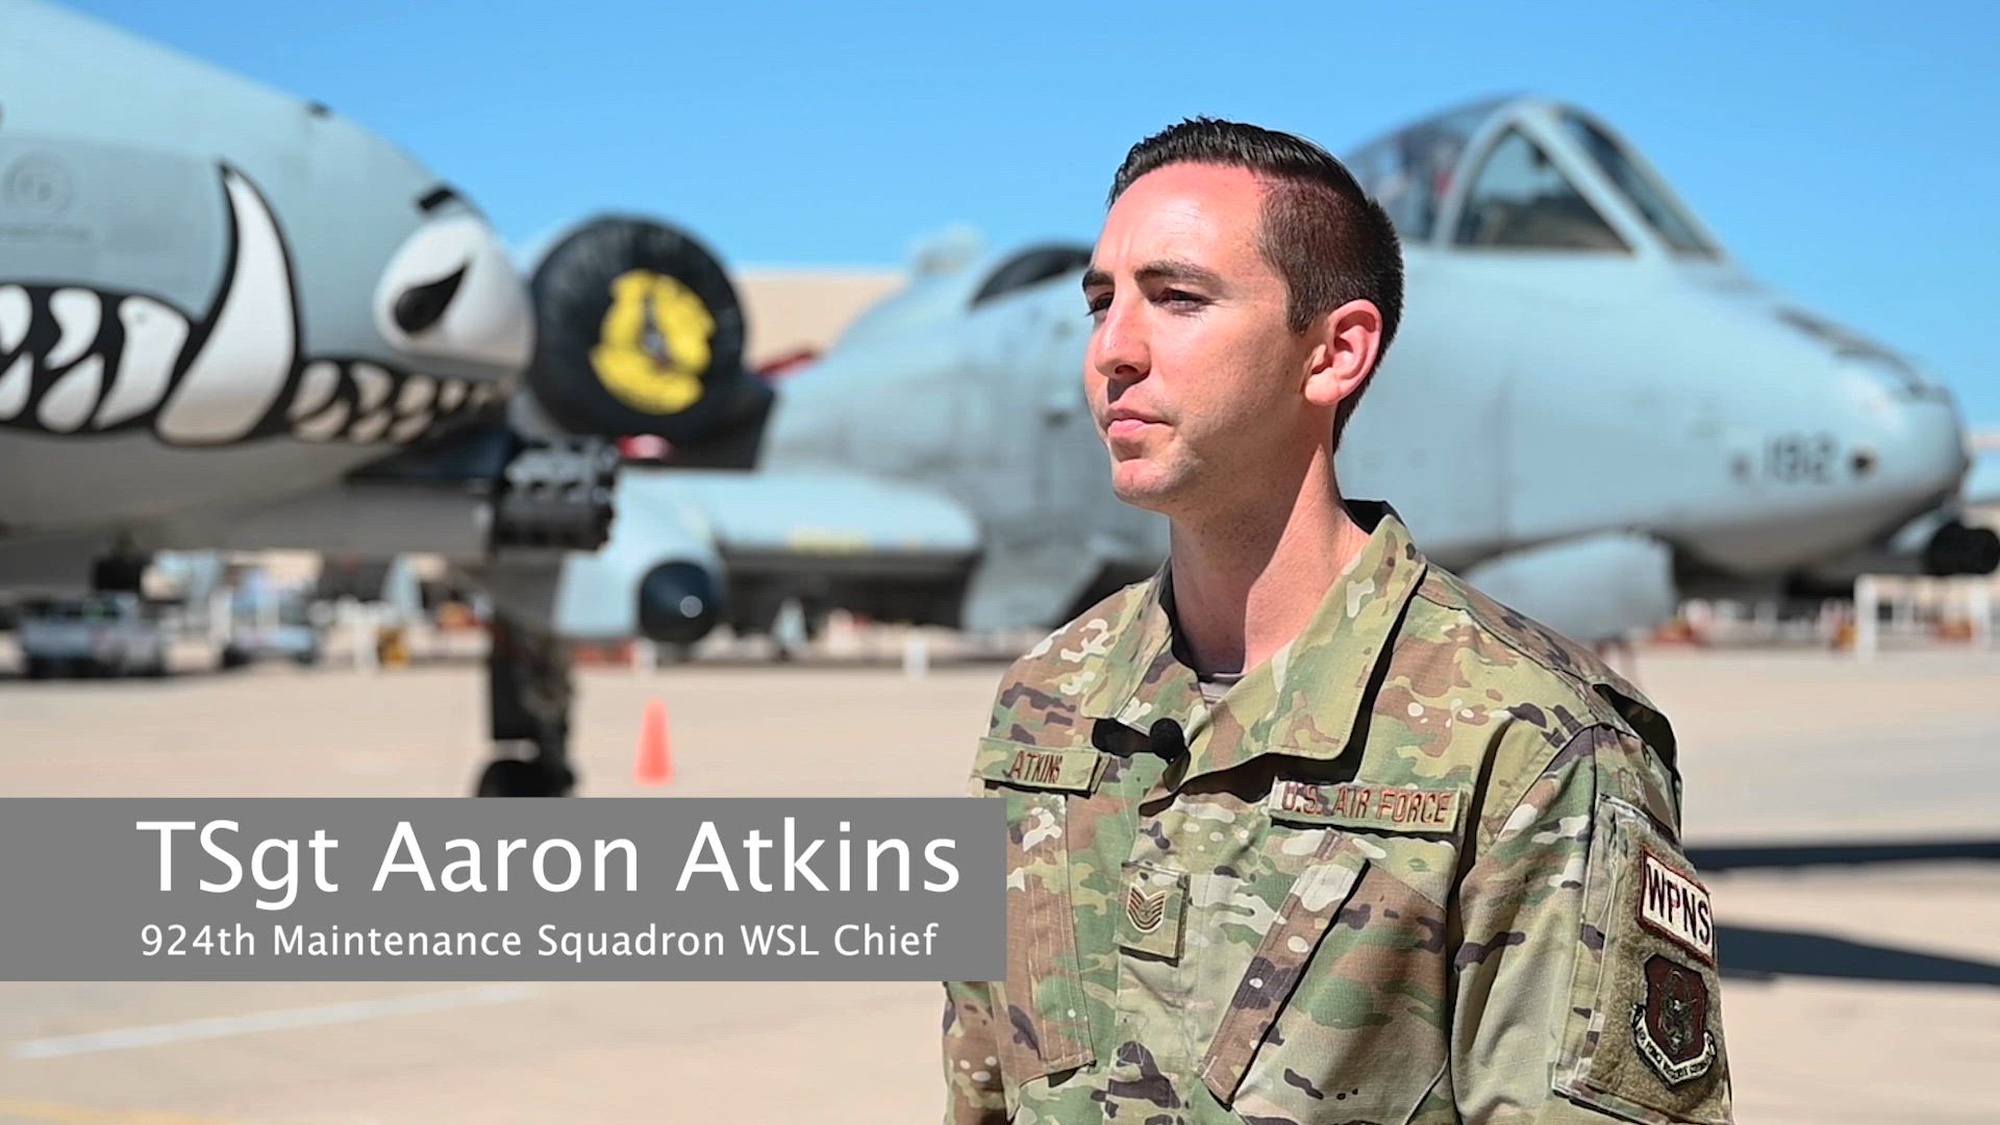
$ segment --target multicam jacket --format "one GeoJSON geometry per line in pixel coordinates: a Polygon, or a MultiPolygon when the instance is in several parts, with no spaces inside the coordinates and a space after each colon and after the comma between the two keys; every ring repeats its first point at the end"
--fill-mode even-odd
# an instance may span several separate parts
{"type": "Polygon", "coordinates": [[[1669,725],[1638,692],[1589,654],[1428,564],[1386,505],[1349,504],[1372,538],[1296,640],[1208,706],[1192,673],[1174,657],[1161,576],[1118,593],[1042,643],[1008,671],[975,761],[973,791],[1008,802],[1009,949],[1005,981],[948,983],[943,1035],[950,1122],[1189,1123],[1693,1122],[1714,1125],[1732,1120],[1709,899],[1679,846],[1680,788],[1669,725]]]}

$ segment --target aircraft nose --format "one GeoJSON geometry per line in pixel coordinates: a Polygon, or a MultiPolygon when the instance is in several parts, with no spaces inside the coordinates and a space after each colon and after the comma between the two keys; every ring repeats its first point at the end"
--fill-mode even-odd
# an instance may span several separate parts
{"type": "Polygon", "coordinates": [[[1956,493],[1971,464],[1959,413],[1949,394],[1933,384],[1908,389],[1886,390],[1848,388],[1847,412],[1852,422],[1852,436],[1844,468],[1856,484],[1866,489],[1908,497],[1912,503],[1940,503],[1956,493]]]}
{"type": "Polygon", "coordinates": [[[1895,438],[1899,442],[1898,456],[1907,462],[1908,487],[1935,498],[1935,511],[1926,523],[1932,528],[1920,551],[1924,573],[1935,575],[1990,575],[2000,568],[2000,535],[1990,528],[1967,526],[1956,511],[1974,460],[1961,416],[1947,393],[1932,386],[1927,394],[1905,396],[1895,438]]]}
{"type": "Polygon", "coordinates": [[[1694,555],[1723,568],[1748,572],[1798,566],[1863,549],[1955,500],[1969,462],[1960,415],[1950,394],[1937,385],[1917,380],[1887,380],[1833,356],[1805,354],[1792,345],[1757,351],[1748,336],[1745,345],[1766,377],[1739,385],[1755,409],[1744,414],[1729,468],[1735,501],[1723,519],[1715,513],[1682,537],[1694,555]]]}

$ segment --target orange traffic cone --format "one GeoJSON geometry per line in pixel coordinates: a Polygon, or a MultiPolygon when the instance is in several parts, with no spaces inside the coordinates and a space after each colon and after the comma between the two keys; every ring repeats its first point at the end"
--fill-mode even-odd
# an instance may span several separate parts
{"type": "Polygon", "coordinates": [[[635,773],[636,781],[642,785],[661,785],[670,780],[672,773],[669,744],[667,711],[664,702],[656,698],[649,702],[643,717],[635,773]]]}

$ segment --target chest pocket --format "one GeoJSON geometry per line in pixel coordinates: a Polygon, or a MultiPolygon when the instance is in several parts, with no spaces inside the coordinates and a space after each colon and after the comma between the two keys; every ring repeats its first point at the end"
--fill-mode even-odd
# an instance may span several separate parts
{"type": "Polygon", "coordinates": [[[1327,828],[1325,839],[1291,891],[1251,961],[1199,1066],[1200,1077],[1217,1099],[1247,1119],[1405,1121],[1441,1075],[1446,1059],[1445,919],[1443,909],[1369,858],[1367,845],[1347,832],[1327,828]]]}
{"type": "Polygon", "coordinates": [[[1009,928],[1007,976],[996,988],[997,1016],[1006,1028],[1001,1038],[1001,1069],[1010,1106],[1015,1103],[1020,1083],[1092,1063],[1090,1012],[1082,978],[1077,939],[1077,873],[1072,862],[1070,802],[1093,792],[1102,774],[1105,757],[1092,747],[1064,748],[1037,747],[982,738],[976,758],[975,775],[987,794],[1007,800],[1007,905],[1009,928]]]}

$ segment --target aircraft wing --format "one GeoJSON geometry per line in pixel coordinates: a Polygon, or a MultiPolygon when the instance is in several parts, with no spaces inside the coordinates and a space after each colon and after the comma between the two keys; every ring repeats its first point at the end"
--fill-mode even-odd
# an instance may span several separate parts
{"type": "Polygon", "coordinates": [[[620,475],[610,541],[596,553],[570,555],[564,566],[556,607],[556,630],[571,640],[610,640],[641,636],[667,641],[700,636],[722,620],[737,628],[765,629],[785,599],[841,587],[843,604],[865,603],[869,584],[894,585],[900,592],[932,585],[954,602],[982,552],[981,531],[969,511],[940,493],[851,474],[628,467],[620,475]]]}

